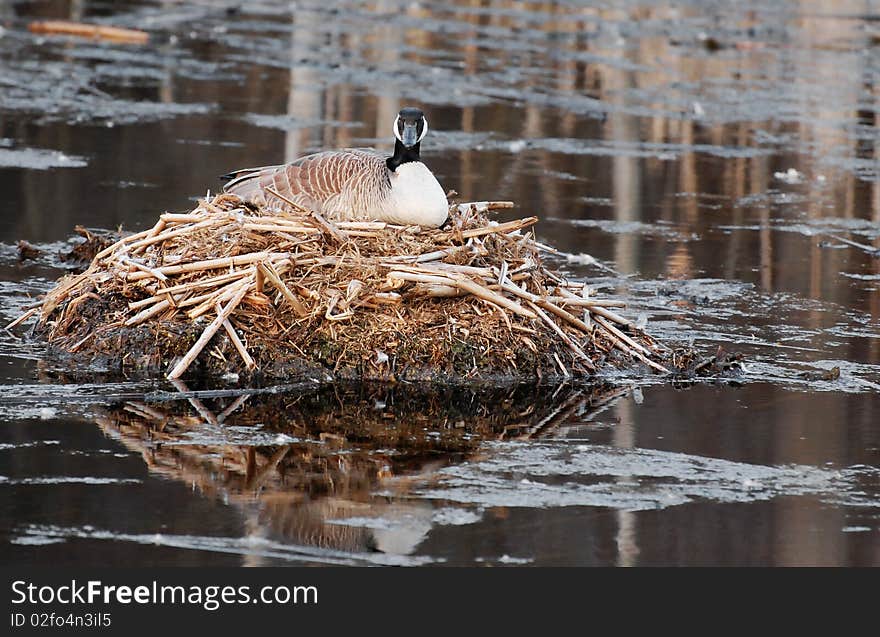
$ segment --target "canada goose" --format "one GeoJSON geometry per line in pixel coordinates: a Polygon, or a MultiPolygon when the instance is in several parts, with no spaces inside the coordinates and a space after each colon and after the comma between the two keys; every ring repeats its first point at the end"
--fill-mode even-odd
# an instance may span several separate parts
{"type": "Polygon", "coordinates": [[[394,154],[388,158],[371,149],[345,149],[321,152],[303,157],[288,164],[239,170],[222,177],[231,180],[224,186],[224,192],[235,194],[258,205],[269,205],[288,210],[292,207],[266,190],[270,187],[300,206],[320,213],[332,220],[378,220],[397,224],[439,227],[448,218],[448,204],[444,191],[432,173],[419,159],[420,143],[428,132],[428,125],[423,112],[416,108],[402,108],[394,121],[393,129],[396,140],[394,154]]]}

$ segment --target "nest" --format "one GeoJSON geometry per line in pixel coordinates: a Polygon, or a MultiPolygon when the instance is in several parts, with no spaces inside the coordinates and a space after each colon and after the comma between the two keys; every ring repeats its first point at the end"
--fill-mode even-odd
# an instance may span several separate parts
{"type": "Polygon", "coordinates": [[[390,380],[458,380],[561,377],[598,374],[602,369],[644,365],[663,373],[669,351],[615,311],[621,301],[597,299],[583,282],[569,281],[542,265],[541,252],[550,249],[536,241],[531,229],[535,216],[501,224],[488,220],[487,210],[513,205],[502,201],[451,205],[449,222],[442,230],[396,226],[382,222],[330,222],[314,212],[283,213],[254,207],[232,194],[201,201],[191,213],[163,213],[154,228],[124,237],[97,252],[85,272],[63,278],[31,312],[39,313],[38,331],[56,353],[78,356],[123,372],[165,373],[173,380],[187,374],[259,374],[274,378],[315,377],[390,380]]]}

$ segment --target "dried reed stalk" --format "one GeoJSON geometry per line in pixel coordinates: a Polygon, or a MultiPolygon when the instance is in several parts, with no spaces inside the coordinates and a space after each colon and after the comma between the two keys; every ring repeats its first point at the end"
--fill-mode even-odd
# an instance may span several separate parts
{"type": "Polygon", "coordinates": [[[125,326],[130,327],[141,323],[153,317],[171,307],[171,303],[166,299],[165,300],[161,300],[123,322],[125,326]]]}
{"type": "MultiPolygon", "coordinates": [[[[256,367],[256,363],[250,355],[241,340],[230,321],[227,318],[222,324],[228,336],[244,362],[246,369],[250,370],[256,367]]],[[[219,304],[215,307],[219,316],[223,311],[219,304]]]]}
{"type": "Polygon", "coordinates": [[[463,231],[460,236],[465,239],[480,237],[492,234],[505,234],[512,233],[535,224],[539,219],[536,217],[530,217],[514,221],[463,231]]]}
{"type": "Polygon", "coordinates": [[[272,187],[266,187],[267,192],[282,200],[294,208],[308,214],[304,219],[312,223],[321,231],[333,238],[333,240],[340,244],[344,243],[349,240],[347,234],[340,230],[316,211],[306,209],[280,193],[272,187]]]}
{"type": "Polygon", "coordinates": [[[248,290],[248,285],[246,284],[239,284],[238,290],[235,295],[225,307],[221,308],[216,318],[208,326],[197,341],[168,375],[169,379],[179,379],[223,324],[229,317],[244,297],[248,290]]]}
{"type": "Polygon", "coordinates": [[[206,260],[179,265],[166,266],[131,275],[128,279],[132,281],[140,280],[151,275],[155,277],[157,272],[161,276],[226,268],[249,264],[270,259],[290,257],[288,253],[259,252],[242,255],[206,260]]]}
{"type": "Polygon", "coordinates": [[[5,327],[6,330],[11,330],[19,325],[35,314],[39,311],[39,307],[29,309],[24,313],[20,316],[9,323],[5,327]]]}
{"type": "Polygon", "coordinates": [[[469,212],[484,212],[501,209],[509,209],[515,207],[514,201],[481,201],[477,202],[459,203],[456,208],[460,215],[469,212]]]}
{"type": "Polygon", "coordinates": [[[271,263],[268,262],[264,263],[258,263],[257,269],[264,277],[269,279],[275,287],[289,303],[298,316],[303,317],[309,314],[308,311],[282,280],[279,274],[271,263]]]}
{"type": "Polygon", "coordinates": [[[507,309],[520,316],[527,318],[536,318],[535,314],[514,301],[494,292],[470,279],[459,275],[436,275],[419,274],[394,270],[387,275],[389,279],[448,286],[457,288],[484,300],[507,309]]]}
{"type": "Polygon", "coordinates": [[[592,364],[589,358],[577,344],[545,313],[532,301],[527,301],[527,303],[540,319],[546,323],[562,340],[583,364],[591,371],[595,371],[595,367],[592,364]]]}
{"type": "Polygon", "coordinates": [[[62,20],[45,20],[30,22],[27,28],[33,33],[53,35],[61,35],[108,41],[120,43],[145,44],[149,42],[149,35],[146,31],[103,25],[98,25],[62,20]]]}
{"type": "Polygon", "coordinates": [[[668,369],[648,358],[644,353],[651,354],[647,350],[602,319],[598,317],[594,317],[595,321],[608,332],[614,345],[623,352],[635,357],[661,373],[669,373],[668,369]]]}

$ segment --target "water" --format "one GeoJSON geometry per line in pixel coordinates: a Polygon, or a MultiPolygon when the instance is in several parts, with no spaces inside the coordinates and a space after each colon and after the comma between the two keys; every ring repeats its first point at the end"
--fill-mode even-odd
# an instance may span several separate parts
{"type": "Polygon", "coordinates": [[[779,2],[736,5],[704,1],[552,4],[401,2],[317,3],[257,2],[49,2],[3,3],[0,15],[0,322],[7,323],[70,266],[56,256],[70,245],[74,227],[144,229],[164,210],[185,210],[233,168],[278,163],[311,151],[342,146],[390,147],[390,121],[405,103],[424,107],[432,129],[422,153],[442,183],[468,200],[512,199],[519,205],[499,219],[537,214],[539,239],[565,252],[552,265],[630,303],[626,312],[667,343],[745,354],[745,371],[739,380],[683,385],[623,374],[600,386],[449,390],[438,397],[415,388],[325,387],[310,383],[251,391],[237,386],[188,388],[99,376],[74,382],[41,361],[39,344],[0,333],[0,560],[12,564],[451,564],[546,565],[777,564],[880,565],[880,210],[876,87],[880,74],[875,7],[862,3],[779,2]],[[151,44],[136,46],[30,34],[26,23],[37,18],[65,18],[147,29],[151,44]],[[20,263],[15,243],[24,238],[44,254],[20,263]],[[840,378],[824,381],[821,373],[838,367],[840,378]]]}

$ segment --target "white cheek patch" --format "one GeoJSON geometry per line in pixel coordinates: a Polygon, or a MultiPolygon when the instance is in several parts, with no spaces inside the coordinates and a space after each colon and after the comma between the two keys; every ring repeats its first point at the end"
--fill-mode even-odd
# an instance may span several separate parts
{"type": "Polygon", "coordinates": [[[399,140],[402,144],[403,140],[399,131],[399,125],[400,116],[398,115],[395,119],[393,126],[394,135],[397,140],[399,140]]]}
{"type": "Polygon", "coordinates": [[[418,139],[418,143],[422,141],[426,135],[428,131],[428,124],[426,118],[422,118],[423,125],[423,129],[418,139]]]}

